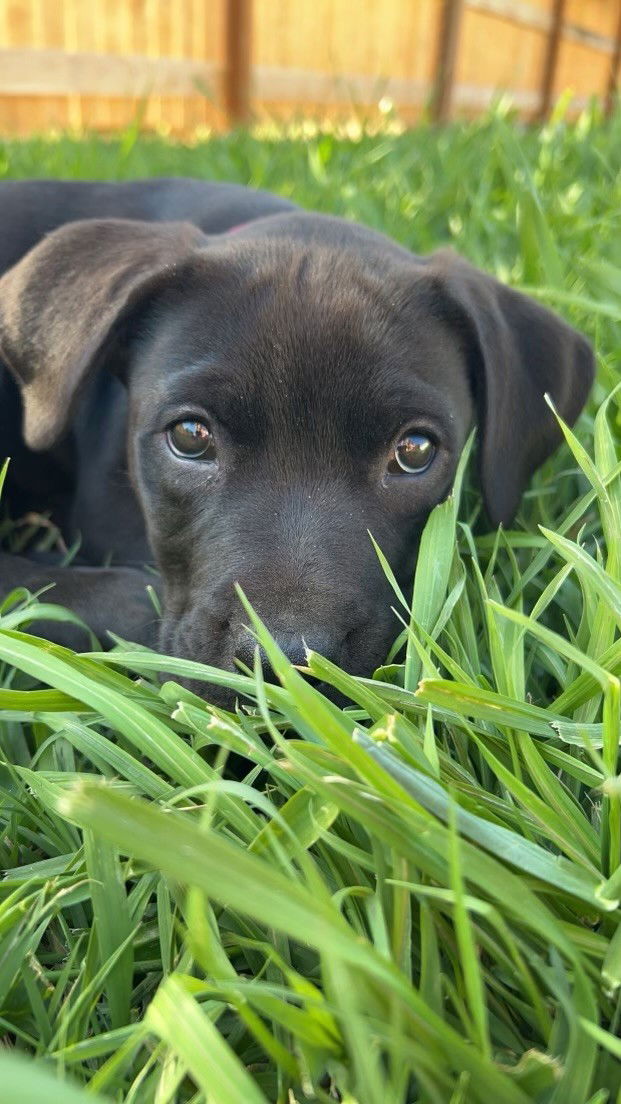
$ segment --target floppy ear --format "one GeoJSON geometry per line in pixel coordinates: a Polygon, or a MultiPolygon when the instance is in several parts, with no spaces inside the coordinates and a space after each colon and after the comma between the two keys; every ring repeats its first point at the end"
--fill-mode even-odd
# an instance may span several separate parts
{"type": "Polygon", "coordinates": [[[189,223],[158,223],[105,219],[71,223],[51,233],[0,279],[0,355],[21,386],[24,409],[24,437],[29,447],[39,451],[50,447],[65,429],[82,384],[97,369],[130,319],[133,311],[153,293],[175,280],[180,263],[188,259],[195,248],[206,241],[204,234],[189,223]]]}
{"type": "Polygon", "coordinates": [[[543,397],[548,393],[562,419],[573,425],[586,401],[594,376],[594,356],[589,342],[553,312],[481,272],[448,250],[431,255],[427,270],[439,283],[444,304],[448,298],[450,317],[464,337],[476,400],[481,439],[479,449],[480,479],[487,511],[493,525],[510,523],[518,507],[520,498],[533,472],[560,444],[562,436],[555,418],[543,397]]]}

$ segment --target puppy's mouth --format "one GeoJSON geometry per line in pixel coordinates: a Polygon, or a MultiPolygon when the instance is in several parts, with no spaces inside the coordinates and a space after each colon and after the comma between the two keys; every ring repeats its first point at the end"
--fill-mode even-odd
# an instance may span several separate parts
{"type": "MultiPolygon", "coordinates": [[[[256,640],[239,622],[236,626],[243,629],[242,636],[229,622],[210,619],[211,625],[188,615],[181,618],[163,618],[160,635],[160,648],[163,653],[200,663],[232,676],[230,687],[225,680],[213,682],[190,675],[177,677],[180,684],[219,709],[234,710],[238,702],[256,703],[250,686],[246,697],[235,676],[241,675],[254,681],[257,658],[260,662],[261,674],[266,684],[279,685],[279,679],[272,669],[267,656],[256,640]]],[[[376,634],[372,647],[360,648],[361,638],[366,639],[358,630],[347,633],[337,648],[329,646],[336,636],[309,631],[307,639],[303,632],[274,633],[273,637],[285,656],[313,687],[339,707],[352,704],[347,697],[323,678],[308,669],[308,654],[312,651],[330,660],[339,668],[352,675],[369,676],[384,659],[391,640],[391,631],[376,634]]]]}

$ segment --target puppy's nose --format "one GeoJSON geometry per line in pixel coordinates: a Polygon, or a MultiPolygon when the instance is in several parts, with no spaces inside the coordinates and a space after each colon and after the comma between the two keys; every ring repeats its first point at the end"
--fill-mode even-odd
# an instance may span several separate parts
{"type": "MultiPolygon", "coordinates": [[[[307,651],[316,651],[333,662],[338,662],[342,642],[327,631],[318,630],[301,633],[294,631],[281,630],[272,632],[273,638],[291,663],[302,666],[306,664],[307,651]]],[[[254,659],[257,642],[248,633],[238,643],[235,652],[236,658],[252,669],[254,665],[254,659]]],[[[269,661],[262,647],[259,650],[264,676],[269,679],[273,674],[269,661]]]]}

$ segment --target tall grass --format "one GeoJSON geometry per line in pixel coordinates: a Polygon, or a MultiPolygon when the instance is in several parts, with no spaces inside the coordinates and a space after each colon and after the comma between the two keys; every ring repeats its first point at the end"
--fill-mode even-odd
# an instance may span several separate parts
{"type": "Polygon", "coordinates": [[[595,340],[600,374],[589,409],[557,455],[535,479],[512,531],[487,534],[480,525],[477,487],[470,478],[429,520],[409,611],[395,594],[397,646],[374,679],[353,679],[314,653],[307,658],[311,673],[340,690],[352,704],[339,710],[291,667],[248,607],[247,616],[279,676],[279,685],[221,672],[121,644],[112,652],[78,656],[27,634],[33,606],[19,592],[0,607],[2,831],[0,847],[0,1024],[7,1045],[0,1060],[1,1098],[12,1104],[79,1104],[94,1099],[139,1104],[343,1101],[349,1104],[599,1104],[621,1102],[621,781],[618,774],[621,596],[620,338],[621,116],[605,124],[594,110],[569,127],[559,117],[543,130],[523,131],[499,112],[480,122],[395,136],[262,140],[241,133],[187,149],[154,139],[4,142],[0,150],[8,175],[132,176],[181,173],[244,180],[379,227],[420,252],[451,242],[475,262],[555,306],[595,340]],[[177,685],[183,675],[234,686],[242,704],[235,715],[219,710],[177,685]],[[225,768],[230,752],[247,762],[243,781],[225,768]]]}

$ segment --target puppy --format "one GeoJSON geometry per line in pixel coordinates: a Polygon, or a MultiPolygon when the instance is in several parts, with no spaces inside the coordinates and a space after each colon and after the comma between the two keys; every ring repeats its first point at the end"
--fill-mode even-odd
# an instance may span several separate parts
{"type": "MultiPolygon", "coordinates": [[[[367,533],[372,532],[404,590],[410,585],[422,528],[431,510],[451,489],[459,456],[473,422],[478,425],[480,485],[491,525],[511,521],[530,476],[558,445],[561,436],[543,393],[571,425],[585,403],[594,374],[590,344],[556,315],[445,250],[422,258],[369,229],[337,218],[302,212],[285,200],[233,186],[175,179],[113,185],[53,182],[3,183],[0,187],[0,450],[12,456],[7,491],[11,514],[48,510],[69,542],[81,536],[80,561],[69,568],[45,566],[0,553],[0,591],[56,583],[53,599],[74,609],[101,636],[108,629],[175,654],[234,670],[236,658],[251,663],[254,646],[233,586],[239,583],[291,661],[302,662],[306,643],[353,673],[368,674],[383,660],[396,630],[391,593],[367,533]],[[144,565],[151,561],[160,572],[163,614],[158,627],[146,599],[144,565]]],[[[74,644],[74,628],[40,625],[45,634],[74,644]]]]}

